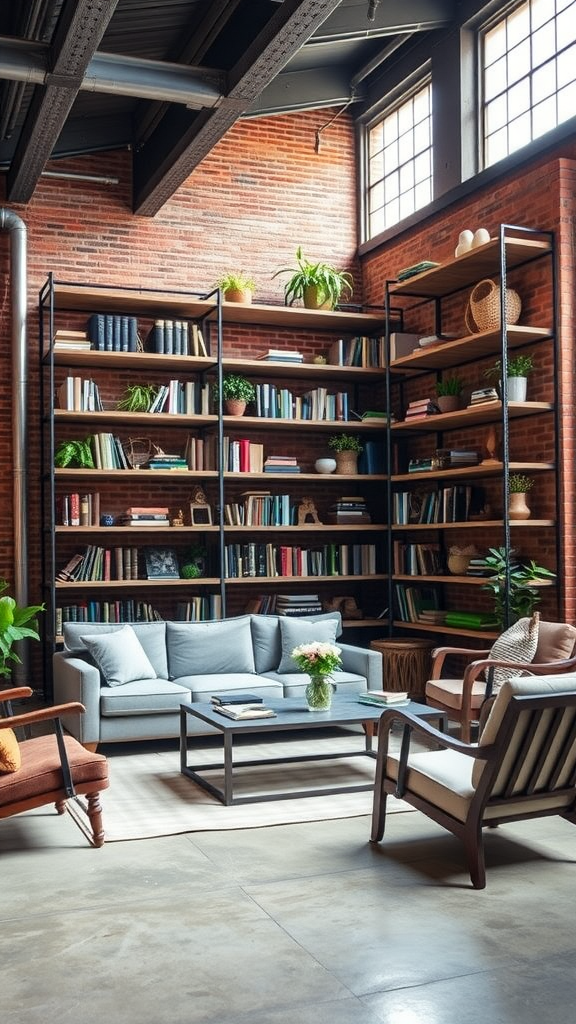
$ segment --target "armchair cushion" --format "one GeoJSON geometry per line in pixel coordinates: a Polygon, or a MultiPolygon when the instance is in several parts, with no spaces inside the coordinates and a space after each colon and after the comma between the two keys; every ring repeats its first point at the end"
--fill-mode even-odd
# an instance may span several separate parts
{"type": "Polygon", "coordinates": [[[136,680],[156,679],[156,672],[131,626],[126,624],[121,630],[103,635],[83,635],[82,640],[102,673],[108,686],[120,686],[136,680]]]}
{"type": "Polygon", "coordinates": [[[537,664],[566,660],[572,657],[576,643],[576,627],[566,623],[549,622],[541,620],[539,626],[538,643],[533,661],[537,664]]]}
{"type": "Polygon", "coordinates": [[[338,623],[335,618],[312,622],[296,618],[280,618],[281,660],[277,670],[279,674],[301,673],[301,669],[291,657],[292,650],[299,645],[316,641],[327,643],[335,643],[338,623]]]}
{"type": "Polygon", "coordinates": [[[0,728],[0,773],[10,773],[18,771],[21,765],[21,754],[19,744],[14,731],[8,727],[0,728]]]}
{"type": "MultiPolygon", "coordinates": [[[[527,664],[532,662],[537,650],[539,630],[539,614],[537,613],[530,618],[521,618],[502,634],[495,642],[490,650],[489,659],[507,661],[527,664]]],[[[495,668],[494,673],[494,690],[498,689],[506,679],[519,674],[516,669],[508,668],[495,668]]]]}
{"type": "MultiPolygon", "coordinates": [[[[443,679],[437,680],[431,679],[426,684],[426,697],[440,702],[445,706],[461,710],[463,697],[462,679],[443,679]]],[[[471,704],[472,710],[479,710],[485,698],[486,684],[482,681],[473,682],[471,704]]]]}

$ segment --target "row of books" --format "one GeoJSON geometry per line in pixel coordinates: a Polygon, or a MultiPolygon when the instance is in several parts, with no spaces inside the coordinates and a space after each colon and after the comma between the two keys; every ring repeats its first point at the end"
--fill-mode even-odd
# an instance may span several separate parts
{"type": "Polygon", "coordinates": [[[172,414],[197,415],[209,415],[211,411],[211,390],[209,384],[194,380],[183,382],[176,379],[169,381],[168,385],[160,385],[155,398],[149,410],[150,413],[158,413],[162,412],[172,414]]]}
{"type": "Polygon", "coordinates": [[[226,545],[224,551],[224,574],[225,578],[260,577],[264,578],[283,577],[348,576],[374,575],[378,572],[376,544],[325,544],[318,548],[310,549],[292,545],[252,542],[226,545]]]}
{"type": "Polygon", "coordinates": [[[269,383],[260,383],[255,385],[256,393],[255,397],[256,415],[263,418],[279,418],[293,420],[322,421],[347,421],[349,417],[349,401],[347,392],[330,392],[324,387],[313,389],[301,395],[295,395],[290,389],[269,383]]]}
{"type": "Polygon", "coordinates": [[[439,543],[406,543],[400,540],[393,540],[393,570],[395,574],[403,574],[428,576],[441,575],[444,570],[444,560],[439,543]]]}
{"type": "Polygon", "coordinates": [[[70,493],[60,494],[56,498],[56,523],[64,526],[98,526],[100,522],[100,493],[83,493],[74,492],[70,493]]]}
{"type": "Polygon", "coordinates": [[[139,579],[138,562],[138,547],[124,547],[106,548],[95,545],[89,545],[84,552],[77,553],[69,559],[62,569],[56,573],[56,582],[70,582],[116,580],[135,580],[139,579]]]}
{"type": "Polygon", "coordinates": [[[227,503],[224,507],[224,520],[226,525],[239,526],[284,526],[296,524],[297,507],[289,494],[272,495],[268,490],[267,492],[253,492],[245,493],[242,502],[227,503]]]}
{"type": "Polygon", "coordinates": [[[146,339],[146,347],[149,351],[161,354],[167,354],[183,356],[194,356],[207,357],[209,353],[201,330],[196,323],[183,320],[156,319],[146,339]]]}
{"type": "Polygon", "coordinates": [[[430,621],[423,617],[428,611],[435,613],[441,609],[440,594],[438,587],[434,586],[403,584],[397,583],[394,588],[394,611],[400,621],[409,622],[430,621]]]}
{"type": "Polygon", "coordinates": [[[94,313],[89,317],[87,325],[88,336],[93,349],[112,352],[136,352],[138,348],[138,334],[137,321],[135,317],[116,314],[108,314],[94,313]]]}
{"type": "Polygon", "coordinates": [[[257,442],[253,442],[246,438],[234,439],[228,436],[223,437],[223,470],[229,472],[261,473],[264,469],[264,444],[257,442]]]}
{"type": "Polygon", "coordinates": [[[57,635],[62,634],[62,627],[65,622],[120,623],[146,621],[161,621],[162,617],[159,613],[150,603],[131,599],[111,601],[89,601],[77,603],[56,608],[55,619],[55,630],[57,635]]]}
{"type": "Polygon", "coordinates": [[[411,491],[394,492],[393,504],[394,524],[399,525],[407,525],[412,522],[423,524],[430,523],[463,522],[468,521],[470,514],[482,507],[484,499],[484,489],[466,484],[456,484],[426,493],[417,501],[411,491]]]}
{"type": "Polygon", "coordinates": [[[351,339],[339,339],[332,344],[329,351],[328,359],[331,364],[341,366],[350,366],[380,368],[385,367],[385,337],[378,337],[359,336],[351,339]]]}
{"type": "Polygon", "coordinates": [[[176,603],[176,610],[175,619],[179,621],[195,622],[198,621],[208,621],[222,618],[222,600],[220,594],[210,593],[202,596],[198,595],[186,601],[180,601],[176,603]]]}
{"type": "Polygon", "coordinates": [[[92,379],[84,379],[78,376],[67,376],[58,387],[57,392],[58,405],[60,409],[71,411],[84,412],[103,411],[103,406],[99,392],[98,386],[92,379]]]}

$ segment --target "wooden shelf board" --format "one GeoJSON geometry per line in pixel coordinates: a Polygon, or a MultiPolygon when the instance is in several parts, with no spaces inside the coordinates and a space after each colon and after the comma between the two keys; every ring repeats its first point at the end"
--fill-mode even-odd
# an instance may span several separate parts
{"type": "Polygon", "coordinates": [[[365,481],[385,481],[388,477],[384,474],[324,474],[303,472],[299,473],[242,473],[225,471],[224,476],[227,480],[231,479],[239,481],[250,480],[268,480],[276,482],[280,480],[300,480],[320,482],[324,484],[330,482],[354,481],[359,487],[365,481]]]}
{"type": "MultiPolygon", "coordinates": [[[[420,348],[408,355],[393,361],[390,367],[392,374],[412,372],[424,373],[469,362],[500,353],[501,349],[501,330],[490,330],[443,342],[438,345],[420,348]]],[[[550,327],[538,327],[507,325],[507,340],[509,349],[535,342],[547,340],[551,337],[550,327]]]]}
{"type": "MultiPolygon", "coordinates": [[[[503,469],[503,464],[499,462],[488,463],[443,470],[435,470],[398,474],[394,474],[391,478],[393,482],[406,482],[412,480],[440,480],[461,479],[492,476],[501,476],[503,469]]],[[[516,462],[509,462],[509,472],[542,472],[554,470],[554,463],[516,462]]]]}
{"type": "Polygon", "coordinates": [[[100,480],[113,478],[118,480],[138,477],[148,479],[173,479],[176,483],[179,479],[202,478],[210,477],[215,479],[219,474],[214,470],[204,470],[200,471],[186,470],[177,471],[173,470],[121,469],[86,469],[65,467],[54,469],[55,477],[59,479],[71,479],[75,478],[100,480]]]}
{"type": "MultiPolygon", "coordinates": [[[[391,528],[393,531],[410,532],[414,531],[478,529],[496,529],[504,527],[504,520],[475,520],[462,522],[441,522],[424,524],[420,523],[400,524],[393,524],[391,528]]],[[[554,519],[529,519],[527,520],[509,520],[510,528],[553,527],[557,524],[554,519]]]]}
{"type": "Polygon", "coordinates": [[[218,419],[216,415],[192,415],[164,413],[128,412],[116,410],[110,410],[87,412],[57,409],[54,413],[55,422],[89,423],[96,431],[98,423],[106,423],[129,427],[139,425],[147,428],[171,426],[192,429],[205,426],[216,426],[218,419]]]}
{"type": "Polygon", "coordinates": [[[220,578],[197,578],[195,579],[180,579],[158,580],[151,579],[123,580],[103,580],[93,581],[87,580],[66,582],[56,581],[55,586],[57,590],[81,592],[86,589],[128,589],[177,587],[186,588],[201,586],[220,587],[220,578]]]}
{"type": "Polygon", "coordinates": [[[209,532],[218,533],[219,527],[215,525],[173,527],[168,524],[159,527],[149,526],[70,526],[56,525],[55,533],[63,535],[93,534],[129,537],[131,545],[133,544],[134,534],[152,534],[164,537],[169,533],[172,538],[177,534],[189,535],[209,532]]]}
{"type": "Polygon", "coordinates": [[[385,581],[388,577],[382,574],[362,574],[360,575],[339,575],[317,576],[293,576],[259,577],[226,578],[225,585],[258,585],[271,584],[283,587],[287,584],[296,584],[301,587],[305,585],[311,587],[321,583],[339,583],[343,581],[351,582],[364,581],[385,581]]]}
{"type": "MultiPolygon", "coordinates": [[[[446,413],[440,413],[417,419],[406,420],[393,424],[391,428],[394,433],[415,432],[433,432],[444,431],[486,423],[501,421],[503,408],[501,401],[494,401],[477,406],[446,413]]],[[[509,419],[517,419],[552,412],[554,408],[552,403],[528,401],[508,403],[508,411],[509,419]]]]}
{"type": "Polygon", "coordinates": [[[215,358],[209,357],[183,356],[146,352],[127,353],[119,352],[109,352],[97,350],[72,350],[68,351],[54,350],[54,364],[71,368],[78,367],[84,367],[92,369],[116,369],[127,368],[135,372],[146,369],[151,369],[163,374],[173,374],[177,371],[189,373],[200,373],[214,367],[216,363],[215,358]]]}
{"type": "Polygon", "coordinates": [[[279,428],[290,430],[332,432],[336,430],[345,432],[348,430],[354,433],[382,433],[386,430],[387,424],[386,420],[374,419],[368,419],[363,421],[353,420],[344,421],[340,420],[324,420],[290,419],[277,417],[239,416],[224,415],[223,419],[225,428],[237,428],[245,431],[249,428],[260,430],[275,430],[279,428]]]}
{"type": "MultiPolygon", "coordinates": [[[[204,298],[198,295],[175,292],[159,292],[125,288],[110,288],[54,282],[54,303],[57,310],[131,313],[156,317],[163,313],[178,318],[201,319],[207,317],[215,318],[217,310],[216,297],[204,298]]],[[[361,313],[342,310],[309,310],[302,307],[287,307],[283,305],[243,304],[222,302],[222,315],[224,322],[258,325],[285,326],[293,329],[344,330],[362,334],[385,327],[385,311],[361,313]]]]}
{"type": "Polygon", "coordinates": [[[258,376],[280,378],[304,378],[318,381],[329,379],[340,379],[360,381],[364,380],[370,383],[384,380],[386,372],[384,368],[343,366],[333,364],[293,363],[279,361],[259,360],[248,360],[224,357],[223,362],[223,371],[244,373],[250,377],[258,376]]]}
{"type": "MultiPolygon", "coordinates": [[[[483,278],[488,278],[498,274],[500,269],[500,247],[498,238],[493,238],[484,245],[469,251],[461,256],[447,260],[444,264],[391,286],[390,291],[391,296],[408,295],[432,298],[450,294],[461,289],[472,286],[483,278]]],[[[552,250],[549,240],[520,238],[508,234],[505,238],[505,250],[506,264],[508,271],[529,261],[538,258],[552,250]]]]}
{"type": "Polygon", "coordinates": [[[312,533],[323,532],[362,532],[369,531],[383,533],[386,529],[385,524],[353,524],[347,525],[306,523],[302,525],[275,526],[253,525],[248,526],[226,525],[224,529],[226,533],[254,533],[287,532],[308,532],[312,533]]]}
{"type": "Polygon", "coordinates": [[[367,617],[363,619],[351,620],[343,619],[342,624],[343,628],[385,628],[388,624],[388,618],[375,618],[367,617]]]}
{"type": "MultiPolygon", "coordinates": [[[[435,583],[480,586],[484,584],[488,581],[489,577],[480,577],[452,575],[426,575],[394,574],[392,579],[396,582],[411,582],[416,586],[423,583],[426,585],[430,583],[435,583]]],[[[540,588],[555,586],[555,580],[540,580],[529,585],[540,588]]]]}

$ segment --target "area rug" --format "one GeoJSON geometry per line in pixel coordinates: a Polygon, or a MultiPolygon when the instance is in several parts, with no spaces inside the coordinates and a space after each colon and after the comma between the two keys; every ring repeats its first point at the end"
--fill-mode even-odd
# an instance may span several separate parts
{"type": "MultiPolygon", "coordinates": [[[[102,794],[103,819],[107,842],[141,839],[201,831],[241,829],[368,815],[372,809],[372,793],[367,791],[288,799],[273,799],[262,802],[225,806],[180,772],[178,748],[165,746],[161,749],[117,753],[113,747],[107,749],[110,773],[110,788],[102,794]]],[[[266,742],[239,743],[234,749],[234,793],[239,796],[274,793],[318,786],[356,785],[373,782],[375,761],[365,756],[338,758],[339,752],[360,750],[363,738],[357,734],[339,731],[338,735],[319,734],[313,738],[276,739],[266,742]],[[298,755],[311,752],[336,754],[330,760],[300,764],[240,767],[242,760],[298,755]]],[[[222,754],[222,742],[203,739],[191,742],[189,763],[196,765],[220,762],[222,754]]],[[[401,801],[390,797],[389,811],[410,811],[410,807],[401,801]]],[[[208,777],[219,786],[223,783],[223,771],[213,770],[208,777]]]]}

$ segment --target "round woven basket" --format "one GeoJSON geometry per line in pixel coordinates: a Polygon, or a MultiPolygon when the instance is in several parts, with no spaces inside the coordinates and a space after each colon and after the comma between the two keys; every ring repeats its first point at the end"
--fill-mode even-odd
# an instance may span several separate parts
{"type": "MultiPolygon", "coordinates": [[[[465,320],[468,331],[474,333],[496,329],[500,327],[500,305],[501,289],[492,279],[484,279],[477,284],[471,292],[466,310],[465,320]]],[[[516,324],[519,320],[521,309],[521,300],[518,294],[511,288],[506,289],[505,310],[507,324],[516,324]]]]}

